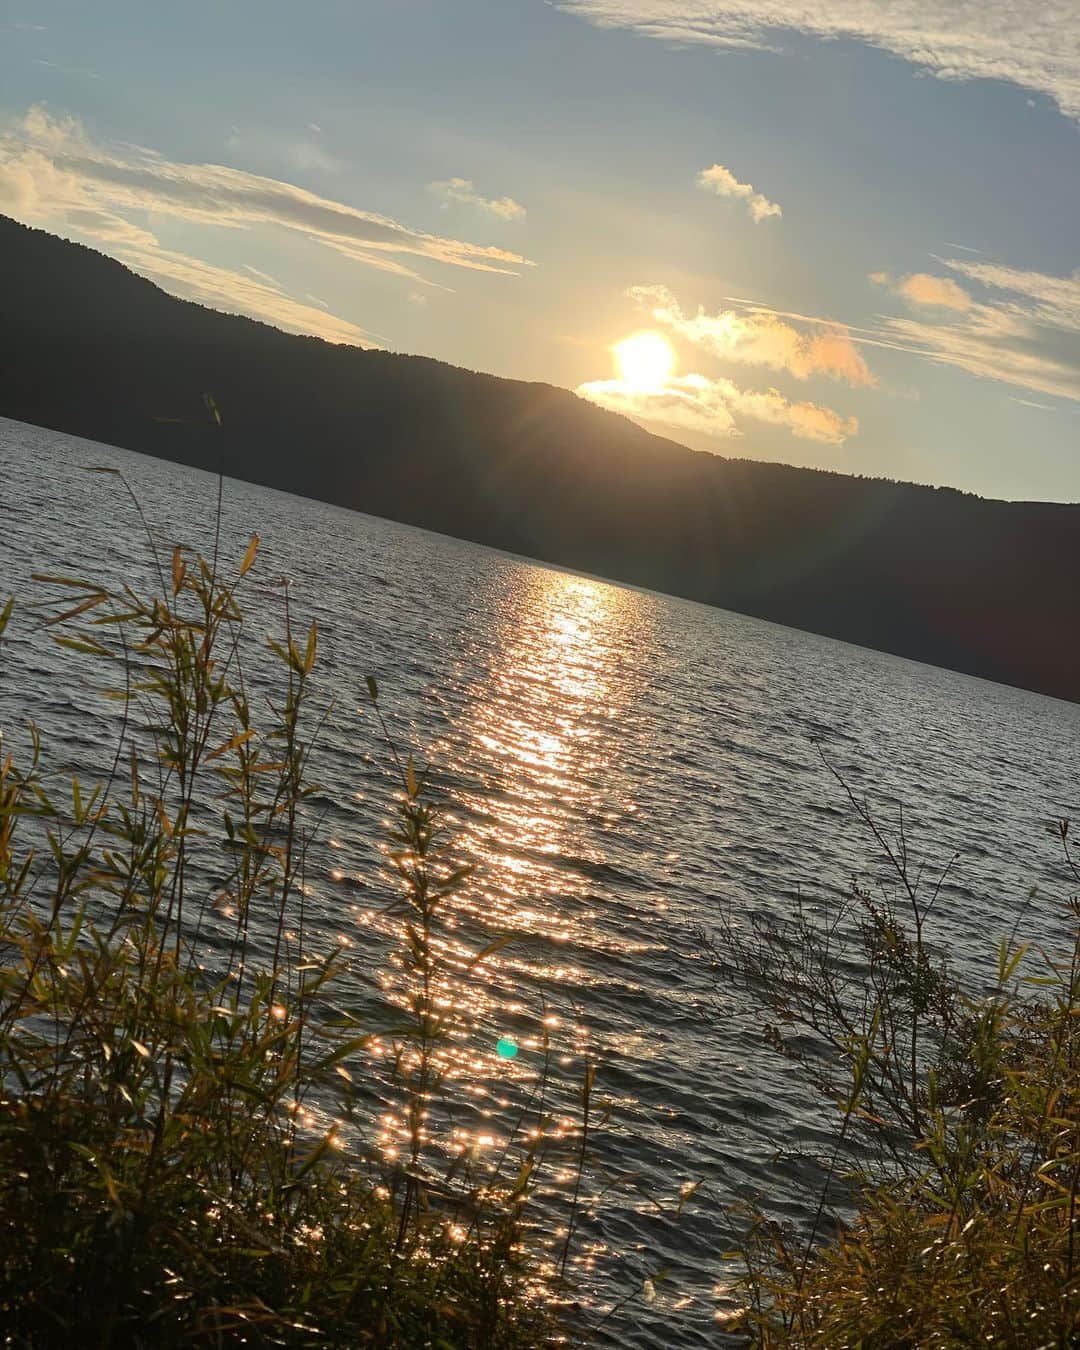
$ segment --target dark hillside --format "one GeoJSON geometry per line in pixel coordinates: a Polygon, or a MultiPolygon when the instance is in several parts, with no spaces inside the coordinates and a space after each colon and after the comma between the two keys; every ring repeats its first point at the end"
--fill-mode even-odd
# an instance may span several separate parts
{"type": "Polygon", "coordinates": [[[427,359],[326,344],[177,300],[107,257],[0,217],[0,414],[251,480],[956,669],[1074,699],[1080,698],[1080,636],[1073,616],[1080,549],[1080,507],[988,501],[952,491],[718,457],[690,451],[551,386],[497,379],[427,359]],[[224,432],[155,418],[201,418],[203,390],[213,391],[226,417],[224,432]]]}

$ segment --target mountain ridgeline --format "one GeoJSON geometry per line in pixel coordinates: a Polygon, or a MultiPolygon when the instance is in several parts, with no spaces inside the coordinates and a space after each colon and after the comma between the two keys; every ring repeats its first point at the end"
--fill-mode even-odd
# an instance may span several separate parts
{"type": "MultiPolygon", "coordinates": [[[[99,253],[0,217],[0,414],[331,502],[574,568],[1065,698],[1080,699],[1080,636],[1075,619],[1076,572],[1080,558],[1080,506],[991,501],[958,492],[698,453],[654,435],[559,388],[478,374],[425,358],[330,344],[178,300],[99,253]],[[210,426],[201,399],[211,390],[224,414],[224,428],[210,426]]],[[[0,474],[0,560],[3,552],[3,488],[0,474]]]]}

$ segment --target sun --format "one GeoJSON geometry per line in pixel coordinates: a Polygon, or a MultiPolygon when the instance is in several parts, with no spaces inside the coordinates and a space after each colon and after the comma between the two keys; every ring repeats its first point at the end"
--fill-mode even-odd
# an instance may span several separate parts
{"type": "Polygon", "coordinates": [[[668,340],[660,333],[653,331],[644,331],[628,337],[613,345],[613,350],[620,379],[633,389],[646,390],[661,388],[673,371],[676,358],[674,350],[668,340]]]}

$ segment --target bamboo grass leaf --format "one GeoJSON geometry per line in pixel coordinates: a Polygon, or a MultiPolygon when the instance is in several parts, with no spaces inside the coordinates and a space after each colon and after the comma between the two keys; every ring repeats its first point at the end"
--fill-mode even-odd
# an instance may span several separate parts
{"type": "Polygon", "coordinates": [[[242,577],[248,572],[254,563],[260,544],[260,536],[256,533],[252,535],[239,568],[239,576],[242,577]]]}

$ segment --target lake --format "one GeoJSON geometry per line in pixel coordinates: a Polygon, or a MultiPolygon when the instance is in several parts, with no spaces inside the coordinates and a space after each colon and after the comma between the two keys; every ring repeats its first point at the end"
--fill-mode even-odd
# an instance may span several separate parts
{"type": "MultiPolygon", "coordinates": [[[[374,1010],[393,992],[382,844],[393,803],[390,757],[363,697],[365,676],[375,675],[394,744],[430,762],[462,850],[481,867],[455,918],[469,941],[512,938],[490,963],[492,976],[469,994],[473,1062],[483,1068],[471,1134],[498,1146],[501,1082],[534,1075],[540,1024],[546,1017],[556,1051],[555,1089],[569,1103],[587,1060],[612,1114],[598,1137],[588,1192],[610,1189],[588,1212],[577,1257],[587,1304],[601,1312],[626,1299],[604,1333],[638,1346],[716,1344],[715,1307],[733,1227],[731,1202],[764,1194],[774,1215],[807,1222],[792,1146],[821,1144],[824,1117],[762,1042],[759,1015],[714,982],[698,935],[722,914],[786,913],[798,894],[811,905],[841,894],[854,876],[877,886],[886,873],[821,752],[893,830],[901,803],[913,854],[939,870],[958,852],[935,914],[937,938],[961,964],[986,958],[1026,906],[1025,930],[1051,939],[1058,929],[1053,897],[1067,889],[1048,821],[1078,813],[1078,707],[684,601],[572,573],[322,503],[226,480],[220,529],[224,556],[239,560],[253,531],[263,539],[246,602],[252,632],[279,631],[283,575],[300,623],[320,623],[319,698],[331,709],[313,762],[322,827],[309,876],[309,913],[323,943],[343,948],[356,1001],[374,1010]],[[519,1057],[500,1063],[493,1049],[501,1034],[517,1038],[519,1057]],[[703,1183],[677,1218],[680,1186],[703,1183]],[[645,1277],[655,1277],[656,1300],[643,1300],[645,1277]]],[[[210,475],[0,418],[0,595],[42,599],[34,571],[150,583],[150,553],[137,513],[115,477],[86,472],[94,464],[121,468],[161,545],[212,546],[218,484],[210,475]]],[[[9,750],[26,745],[26,718],[39,722],[58,768],[90,777],[104,768],[118,712],[101,697],[102,679],[24,612],[0,658],[0,724],[9,750]]]]}

